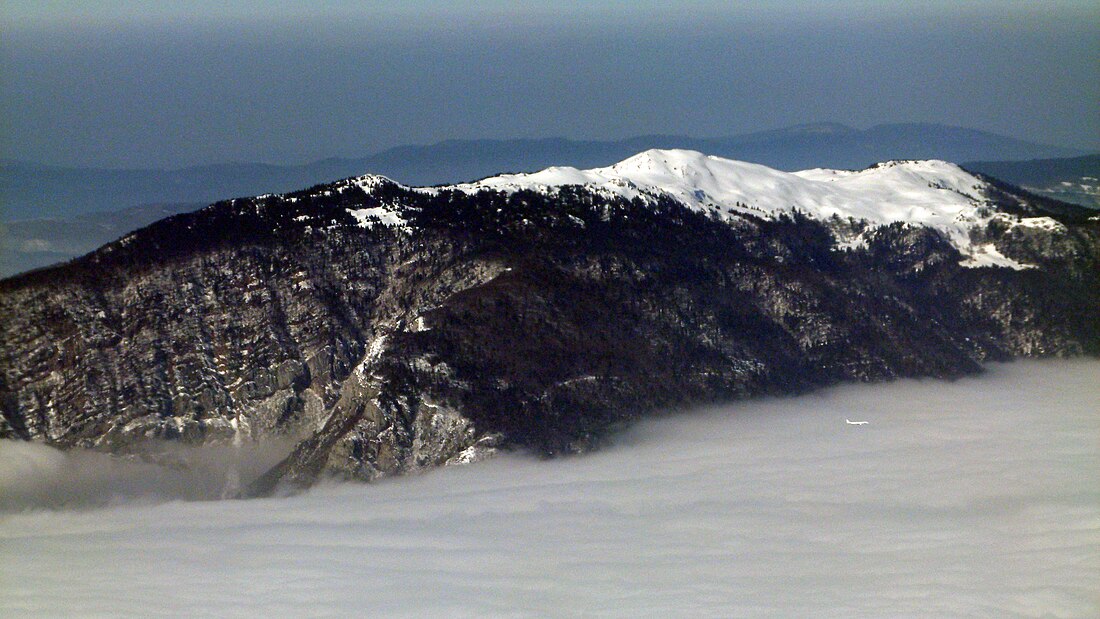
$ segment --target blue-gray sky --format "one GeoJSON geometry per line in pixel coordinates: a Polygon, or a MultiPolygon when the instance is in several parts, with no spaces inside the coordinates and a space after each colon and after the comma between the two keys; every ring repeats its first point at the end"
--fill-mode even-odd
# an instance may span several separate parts
{"type": "Polygon", "coordinates": [[[658,2],[269,2],[6,2],[0,5],[0,156],[55,164],[117,167],[178,166],[229,161],[303,162],[327,156],[361,156],[390,146],[455,138],[564,137],[602,139],[654,133],[720,136],[809,122],[834,121],[862,127],[885,122],[933,122],[973,127],[1044,143],[1100,150],[1100,6],[1092,1],[922,3],[843,1],[828,3],[695,1],[668,6],[658,2]]]}

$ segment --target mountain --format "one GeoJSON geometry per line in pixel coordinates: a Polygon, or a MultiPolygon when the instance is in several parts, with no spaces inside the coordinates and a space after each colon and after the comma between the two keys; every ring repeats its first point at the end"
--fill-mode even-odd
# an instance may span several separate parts
{"type": "Polygon", "coordinates": [[[607,167],[585,170],[561,167],[450,186],[416,188],[370,174],[291,193],[225,201],[154,223],[71,263],[0,281],[0,436],[159,458],[168,443],[198,444],[293,437],[298,443],[289,457],[256,480],[242,480],[241,492],[266,495],[284,484],[306,485],[323,476],[366,479],[477,460],[514,447],[549,455],[589,450],[639,416],[696,404],[767,394],[790,394],[843,381],[877,381],[903,376],[953,377],[979,371],[983,361],[1025,356],[1100,354],[1100,218],[1090,210],[1047,199],[943,161],[892,161],[858,171],[814,169],[795,174],[684,150],[648,150],[607,167]]]}
{"type": "Polygon", "coordinates": [[[300,166],[282,166],[248,163],[216,165],[170,170],[116,170],[59,168],[9,160],[0,165],[0,221],[66,217],[86,212],[109,211],[150,203],[205,203],[229,197],[289,191],[323,180],[344,178],[368,169],[413,184],[427,185],[459,182],[505,171],[532,171],[559,164],[586,167],[606,165],[652,147],[692,149],[787,170],[812,167],[859,168],[888,159],[945,159],[950,161],[1028,159],[1077,155],[1081,153],[969,129],[930,124],[891,124],[858,130],[834,123],[823,123],[721,138],[696,138],[681,136],[645,136],[616,141],[576,141],[564,139],[454,140],[427,146],[401,146],[363,158],[327,159],[300,166]]]}
{"type": "Polygon", "coordinates": [[[982,161],[966,163],[965,167],[1024,187],[1031,192],[1060,200],[1093,208],[1100,208],[1100,153],[1080,157],[1018,161],[982,161]]]}
{"type": "MultiPolygon", "coordinates": [[[[199,208],[202,203],[145,205],[114,211],[91,213],[64,218],[23,220],[0,225],[0,278],[71,259],[167,215],[199,208]]],[[[965,169],[1002,179],[1038,195],[1093,208],[1100,208],[1100,154],[1079,157],[1018,161],[980,161],[961,164],[965,169]]],[[[464,142],[456,142],[447,162],[440,166],[461,165],[464,142]]],[[[430,156],[397,149],[390,154],[395,159],[405,158],[409,160],[430,156]]],[[[853,131],[840,125],[824,125],[817,129],[823,132],[848,132],[853,131]]],[[[585,158],[584,149],[579,148],[561,156],[572,160],[585,158]]],[[[517,151],[507,150],[506,154],[519,156],[517,151]]],[[[493,143],[485,143],[485,149],[491,149],[493,143]]]]}

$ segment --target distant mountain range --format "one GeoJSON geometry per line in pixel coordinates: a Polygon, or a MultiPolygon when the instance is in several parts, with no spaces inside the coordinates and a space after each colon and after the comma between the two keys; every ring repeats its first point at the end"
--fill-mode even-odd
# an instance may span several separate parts
{"type": "Polygon", "coordinates": [[[231,197],[284,192],[314,184],[348,177],[371,171],[415,185],[458,183],[506,171],[534,171],[558,164],[583,168],[604,166],[650,148],[684,148],[790,171],[816,167],[859,169],[880,161],[895,159],[939,159],[957,162],[980,160],[1016,160],[1063,157],[1085,154],[1069,149],[1033,143],[977,130],[933,124],[888,124],[861,130],[834,123],[821,123],[719,138],[654,135],[614,141],[577,141],[559,138],[500,140],[452,140],[425,146],[401,146],[362,158],[332,158],[294,167],[251,163],[220,164],[171,170],[146,169],[130,170],[63,168],[9,160],[0,165],[0,221],[64,217],[91,212],[113,210],[154,203],[207,203],[231,197]]]}

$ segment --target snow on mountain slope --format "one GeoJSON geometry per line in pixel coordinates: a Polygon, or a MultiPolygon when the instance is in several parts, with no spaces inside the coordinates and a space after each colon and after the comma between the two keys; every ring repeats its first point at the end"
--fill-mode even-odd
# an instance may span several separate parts
{"type": "Polygon", "coordinates": [[[468,191],[489,188],[504,190],[532,189],[542,190],[565,185],[588,185],[628,198],[648,195],[667,194],[694,208],[727,210],[770,215],[799,208],[811,216],[824,218],[836,215],[884,223],[899,221],[925,224],[954,221],[977,201],[982,182],[951,163],[937,161],[893,162],[858,172],[823,170],[788,173],[757,164],[735,161],[684,150],[649,150],[608,167],[588,170],[555,167],[531,174],[503,175],[456,187],[468,191]]]}
{"type": "MultiPolygon", "coordinates": [[[[1057,230],[1064,226],[1050,217],[1018,218],[998,211],[990,196],[990,184],[952,163],[938,160],[889,161],[859,171],[818,169],[789,173],[756,164],[709,156],[692,150],[647,150],[608,167],[583,170],[571,167],[551,167],[535,173],[505,174],[469,183],[447,186],[404,188],[427,193],[450,189],[470,193],[486,190],[512,192],[526,189],[549,194],[565,186],[582,186],[609,197],[650,200],[666,196],[698,211],[702,211],[732,222],[745,214],[770,218],[797,210],[814,219],[825,220],[835,217],[883,225],[898,222],[933,228],[943,233],[964,256],[963,267],[999,266],[1017,269],[1031,268],[1003,255],[993,244],[972,242],[969,232],[999,218],[1007,227],[1019,226],[1057,230]]],[[[379,224],[404,228],[407,224],[397,204],[384,204],[376,207],[350,211],[364,228],[379,224]]],[[[376,175],[368,175],[327,186],[323,191],[340,193],[356,185],[368,192],[392,180],[376,175]]],[[[841,247],[859,247],[864,240],[855,233],[835,230],[841,247]]]]}
{"type": "MultiPolygon", "coordinates": [[[[797,209],[815,219],[852,218],[876,224],[903,222],[942,230],[968,259],[963,264],[967,266],[995,265],[1026,268],[986,245],[971,244],[969,230],[995,216],[985,195],[986,183],[954,164],[938,160],[889,162],[859,171],[815,169],[791,174],[760,165],[730,160],[693,151],[653,149],[638,154],[608,167],[585,170],[568,167],[554,167],[531,174],[508,174],[452,187],[467,192],[489,189],[512,191],[523,189],[546,192],[568,185],[586,185],[600,192],[629,199],[667,195],[692,208],[735,220],[742,213],[770,217],[797,209]]],[[[1023,225],[1058,225],[1047,217],[1022,221],[1023,225]]]]}

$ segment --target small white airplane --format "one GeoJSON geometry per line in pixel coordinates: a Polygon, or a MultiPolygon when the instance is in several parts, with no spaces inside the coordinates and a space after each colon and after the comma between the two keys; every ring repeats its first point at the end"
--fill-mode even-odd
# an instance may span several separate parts
{"type": "Polygon", "coordinates": [[[852,425],[866,425],[870,422],[866,421],[852,421],[846,418],[845,420],[847,424],[852,425]]]}

